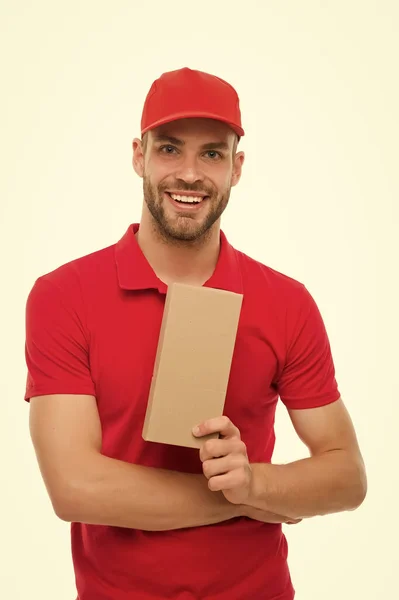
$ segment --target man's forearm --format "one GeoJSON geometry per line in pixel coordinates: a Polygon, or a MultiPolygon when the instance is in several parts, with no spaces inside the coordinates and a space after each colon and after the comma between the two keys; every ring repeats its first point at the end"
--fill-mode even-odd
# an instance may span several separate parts
{"type": "Polygon", "coordinates": [[[253,476],[253,484],[247,504],[257,508],[288,516],[294,519],[306,518],[355,509],[361,504],[365,497],[367,484],[362,459],[355,458],[344,450],[336,450],[294,462],[285,465],[257,464],[252,464],[253,476]]]}
{"type": "Polygon", "coordinates": [[[241,508],[228,502],[221,493],[211,492],[208,488],[206,478],[202,475],[188,474],[130,464],[100,455],[95,455],[80,472],[79,476],[65,486],[57,513],[63,520],[154,531],[168,530],[208,525],[228,520],[243,514],[241,508]]]}

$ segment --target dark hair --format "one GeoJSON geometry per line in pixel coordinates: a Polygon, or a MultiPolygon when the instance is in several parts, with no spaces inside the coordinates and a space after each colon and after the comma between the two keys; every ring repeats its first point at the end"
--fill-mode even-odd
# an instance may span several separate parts
{"type": "Polygon", "coordinates": [[[145,154],[147,147],[148,142],[148,138],[147,133],[144,133],[142,137],[141,143],[142,141],[142,146],[143,154],[145,154]]]}

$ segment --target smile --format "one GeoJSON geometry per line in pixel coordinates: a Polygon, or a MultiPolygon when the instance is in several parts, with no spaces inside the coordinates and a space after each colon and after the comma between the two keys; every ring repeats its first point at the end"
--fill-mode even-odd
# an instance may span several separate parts
{"type": "Polygon", "coordinates": [[[176,206],[177,205],[189,207],[194,207],[199,205],[208,198],[208,196],[194,195],[178,194],[167,192],[165,192],[166,194],[176,206]]]}

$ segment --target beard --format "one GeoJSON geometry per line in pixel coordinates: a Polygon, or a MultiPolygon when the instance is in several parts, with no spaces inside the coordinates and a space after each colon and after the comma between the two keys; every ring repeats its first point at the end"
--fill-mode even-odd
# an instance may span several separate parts
{"type": "Polygon", "coordinates": [[[224,193],[220,194],[213,188],[207,188],[203,185],[199,186],[191,185],[173,187],[174,190],[189,192],[205,192],[208,196],[204,201],[208,205],[204,215],[199,221],[197,216],[188,211],[179,215],[169,216],[164,205],[165,200],[164,193],[169,186],[161,185],[157,187],[153,186],[150,181],[148,176],[144,175],[143,180],[143,184],[144,200],[153,219],[155,228],[160,236],[166,241],[170,243],[195,242],[206,239],[210,232],[213,226],[221,216],[227,206],[230,197],[231,186],[224,193]]]}

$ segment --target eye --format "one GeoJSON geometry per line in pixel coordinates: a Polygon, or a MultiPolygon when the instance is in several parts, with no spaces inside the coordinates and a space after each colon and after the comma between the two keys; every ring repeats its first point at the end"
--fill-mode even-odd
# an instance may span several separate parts
{"type": "Polygon", "coordinates": [[[205,153],[213,160],[215,160],[217,158],[222,158],[222,155],[218,152],[214,150],[210,150],[205,153]]]}
{"type": "Polygon", "coordinates": [[[177,149],[174,146],[170,145],[164,145],[159,148],[159,151],[166,154],[172,154],[173,151],[177,149]]]}

